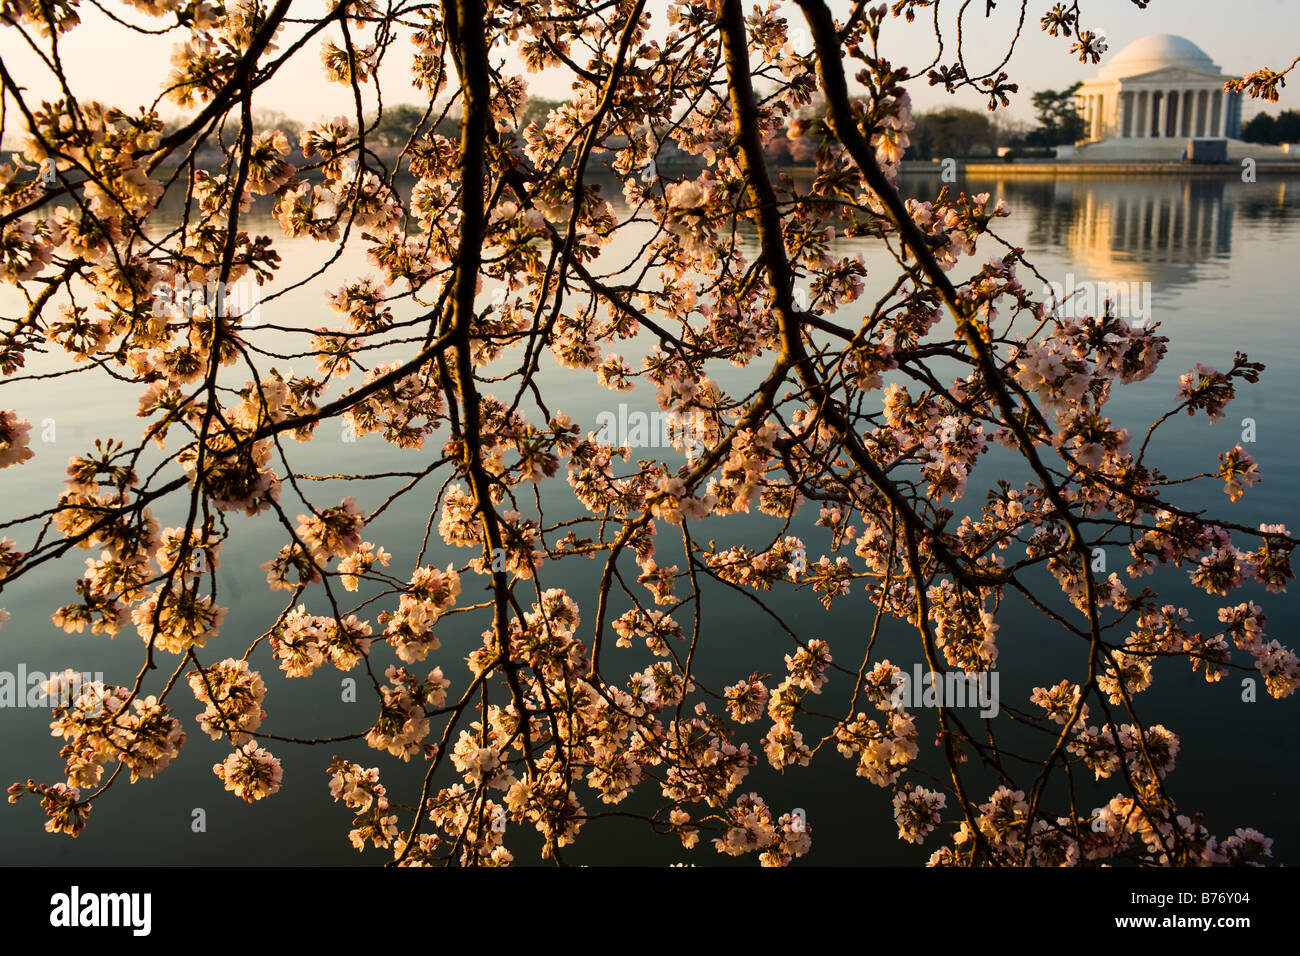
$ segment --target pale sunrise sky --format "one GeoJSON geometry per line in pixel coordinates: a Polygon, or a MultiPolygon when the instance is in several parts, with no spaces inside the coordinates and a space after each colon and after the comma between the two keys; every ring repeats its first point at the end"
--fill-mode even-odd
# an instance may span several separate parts
{"type": "MultiPolygon", "coordinates": [[[[1104,31],[1111,46],[1101,64],[1131,42],[1152,33],[1174,33],[1195,42],[1227,73],[1241,75],[1264,65],[1281,70],[1300,52],[1300,0],[1155,0],[1143,11],[1127,0],[1084,0],[1085,24],[1104,31]]],[[[76,96],[133,108],[153,101],[169,68],[170,52],[183,34],[180,30],[161,36],[144,36],[124,30],[84,2],[77,7],[84,22],[60,40],[59,48],[76,96]]],[[[1040,88],[1058,89],[1095,74],[1098,67],[1081,64],[1068,53],[1070,40],[1049,37],[1038,28],[1038,19],[1052,4],[1047,0],[1030,0],[1025,30],[1007,71],[1022,86],[1009,111],[1011,118],[1028,122],[1034,119],[1028,96],[1040,88]]],[[[258,106],[305,122],[351,110],[351,88],[322,79],[317,38],[259,92],[258,106]]],[[[965,29],[968,62],[975,68],[989,68],[1002,58],[1021,6],[1016,0],[998,0],[992,16],[985,20],[983,0],[970,4],[965,29]]],[[[49,72],[12,27],[0,27],[0,57],[13,77],[39,99],[59,95],[49,72]]],[[[933,59],[935,44],[931,23],[887,19],[881,42],[888,60],[918,68],[933,59]]],[[[380,76],[386,103],[420,103],[420,93],[409,85],[410,42],[402,38],[391,49],[380,76]]],[[[953,97],[916,80],[910,88],[917,111],[952,105],[983,110],[985,101],[968,90],[953,97]]],[[[526,74],[519,62],[508,60],[506,71],[525,76],[532,94],[554,99],[567,98],[566,80],[561,75],[526,74]]],[[[1300,108],[1300,74],[1298,70],[1277,105],[1246,100],[1244,115],[1248,119],[1262,107],[1271,112],[1300,108]]],[[[128,21],[156,28],[160,23],[115,0],[104,0],[106,6],[128,21]]],[[[293,5],[293,15],[307,20],[326,9],[322,0],[300,0],[293,5]]],[[[955,35],[956,0],[942,4],[944,33],[950,42],[955,35]]],[[[662,30],[665,2],[650,0],[647,8],[662,30]]],[[[158,107],[163,118],[181,115],[177,107],[166,101],[158,107]]],[[[283,49],[300,28],[290,24],[279,37],[283,49]]],[[[849,0],[831,0],[838,14],[850,8],[849,0]]],[[[338,40],[337,26],[329,35],[338,40]]]]}

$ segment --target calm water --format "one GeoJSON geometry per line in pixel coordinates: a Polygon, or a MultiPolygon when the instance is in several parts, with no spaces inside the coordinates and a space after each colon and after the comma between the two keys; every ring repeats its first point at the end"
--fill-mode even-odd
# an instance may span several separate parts
{"type": "MultiPolygon", "coordinates": [[[[1137,434],[1172,403],[1178,375],[1198,361],[1224,369],[1238,348],[1268,366],[1261,383],[1242,394],[1217,426],[1182,416],[1159,433],[1150,458],[1170,474],[1214,469],[1217,455],[1239,441],[1242,417],[1254,418],[1259,441],[1251,448],[1265,479],[1232,506],[1215,480],[1182,492],[1177,500],[1247,524],[1282,522],[1300,531],[1294,481],[1300,462],[1300,428],[1294,412],[1299,361],[1292,269],[1300,237],[1300,179],[1265,178],[1258,182],[1163,178],[1073,180],[972,179],[961,186],[1008,200],[1014,210],[999,232],[1025,251],[1047,280],[1150,283],[1152,315],[1172,341],[1158,375],[1118,391],[1109,414],[1137,434]]],[[[179,759],[155,780],[119,784],[95,805],[87,829],[75,840],[43,833],[43,815],[30,797],[0,813],[5,862],[47,864],[380,863],[380,851],[357,854],[345,838],[351,813],[328,798],[326,768],[335,752],[379,768],[395,802],[414,803],[423,769],[355,744],[313,748],[268,744],[284,764],[284,788],[252,807],[224,791],[210,768],[229,751],[197,730],[193,698],[183,686],[171,698],[189,736],[179,759]],[[190,830],[195,808],[206,811],[206,833],[190,830]]],[[[1139,700],[1139,714],[1179,733],[1183,745],[1167,784],[1186,812],[1200,811],[1217,836],[1251,825],[1274,837],[1277,862],[1300,863],[1300,829],[1291,810],[1300,797],[1292,740],[1300,721],[1300,700],[1241,703],[1239,676],[1209,686],[1180,661],[1157,669],[1157,682],[1139,700]]],[[[810,864],[921,863],[942,841],[934,834],[920,849],[897,841],[887,790],[871,787],[828,745],[811,766],[776,774],[761,761],[740,788],[759,791],[778,812],[802,806],[814,831],[810,864]]],[[[0,521],[54,502],[68,457],[106,434],[138,435],[137,388],[81,375],[5,386],[0,403],[34,422],[35,459],[0,476],[0,521]],[[55,423],[55,442],[38,440],[45,419],[55,423]]],[[[64,634],[49,622],[49,612],[70,600],[84,551],[14,584],[0,598],[13,617],[0,632],[0,669],[103,671],[109,683],[130,683],[144,650],[132,627],[114,638],[64,634]]],[[[229,607],[223,633],[204,648],[204,661],[238,655],[282,606],[286,592],[268,592],[259,567],[282,543],[270,525],[234,518],[219,577],[218,602],[229,607]]],[[[758,670],[780,675],[788,641],[753,602],[715,588],[706,604],[697,679],[715,689],[758,670]]],[[[264,730],[286,735],[325,736],[365,730],[373,716],[368,703],[342,703],[337,671],[318,671],[311,680],[281,681],[265,646],[253,658],[270,686],[264,730]]],[[[1026,707],[1032,687],[1083,675],[1078,648],[1012,603],[998,619],[1003,704],[1026,707]]],[[[566,858],[577,863],[732,863],[706,846],[689,853],[633,822],[593,819],[566,858]]],[[[811,594],[786,590],[762,595],[805,638],[825,638],[838,664],[855,669],[873,609],[860,594],[827,613],[811,594]]],[[[288,451],[299,472],[413,470],[442,445],[435,435],[422,453],[402,453],[372,438],[345,445],[335,422],[288,451]]],[[[48,737],[48,711],[12,709],[0,712],[0,779],[56,781],[62,777],[58,740],[48,737]]],[[[642,388],[618,395],[550,368],[542,375],[549,402],[591,429],[602,410],[654,410],[653,394],[642,388]]],[[[423,485],[371,525],[365,535],[394,554],[391,570],[401,576],[411,567],[438,484],[423,485]]],[[[325,318],[322,291],[337,288],[346,276],[374,273],[351,247],[330,275],[263,307],[269,321],[311,329],[325,318]]],[[[468,679],[463,660],[484,625],[458,615],[438,630],[443,645],[422,666],[442,666],[456,696],[468,679]]],[[[598,564],[573,561],[543,569],[547,587],[565,586],[580,602],[588,642],[598,564]]],[[[1259,588],[1231,599],[1257,601],[1269,615],[1269,634],[1294,647],[1300,608],[1294,595],[1266,595],[1259,588]]],[[[749,521],[711,521],[695,539],[759,546],[778,526],[756,514],[749,521]]],[[[308,275],[330,250],[307,241],[283,240],[270,220],[257,226],[277,239],[289,280],[308,275]]],[[[1165,600],[1188,607],[1198,629],[1215,629],[1214,603],[1178,578],[1161,580],[1165,600]]],[[[311,482],[313,501],[326,506],[353,492],[368,510],[398,486],[392,481],[360,487],[311,482]]],[[[887,628],[876,653],[910,669],[920,653],[910,633],[887,628]]],[[[988,461],[962,503],[973,508],[996,477],[1024,480],[1012,461],[988,461]]],[[[872,276],[864,300],[873,302],[893,275],[878,249],[864,248],[872,276]]],[[[934,712],[921,711],[922,769],[943,772],[931,739],[934,712]]],[[[512,824],[506,839],[520,863],[536,860],[531,834],[512,824]]],[[[641,653],[609,649],[606,676],[645,666],[641,653]]],[[[548,488],[547,520],[579,513],[571,494],[548,488]]],[[[443,566],[472,556],[444,547],[435,535],[425,560],[443,566]]],[[[795,527],[816,555],[826,547],[805,509],[795,527]]],[[[838,714],[848,677],[835,673],[821,699],[838,714]]],[[[660,564],[681,564],[670,528],[659,529],[660,564]]],[[[710,371],[725,388],[741,387],[753,373],[725,367],[710,371]]],[[[636,254],[631,234],[608,250],[611,264],[636,254]]],[[[912,176],[904,190],[932,196],[939,181],[912,176]]],[[[972,789],[985,796],[995,784],[966,765],[972,789]]],[[[1095,807],[1117,791],[1084,789],[1079,802],[1095,807]]],[[[647,782],[644,796],[616,809],[652,807],[657,788],[647,782]]],[[[181,521],[178,502],[156,509],[165,526],[181,521]]],[[[589,813],[607,809],[581,785],[578,793],[589,813]]],[[[0,294],[6,317],[21,308],[8,286],[0,294]]],[[[286,483],[281,501],[290,517],[302,510],[286,483]]],[[[272,334],[258,344],[289,347],[289,338],[272,334]]],[[[478,582],[468,575],[463,602],[476,597],[478,582]]],[[[629,342],[623,355],[635,368],[641,353],[629,342]]],[[[1123,570],[1123,551],[1113,549],[1110,570],[1123,570]]],[[[986,241],[976,262],[1000,251],[986,241]]],[[[31,533],[6,531],[24,547],[31,533]]],[[[803,723],[806,740],[822,728],[803,723]]]]}

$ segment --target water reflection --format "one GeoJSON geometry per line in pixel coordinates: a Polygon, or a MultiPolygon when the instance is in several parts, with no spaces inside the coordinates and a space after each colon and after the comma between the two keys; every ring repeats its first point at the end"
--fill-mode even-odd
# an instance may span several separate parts
{"type": "Polygon", "coordinates": [[[1095,190],[1086,190],[1075,209],[1066,246],[1089,270],[1119,279],[1144,279],[1161,284],[1185,278],[1186,267],[1230,252],[1234,206],[1225,200],[1223,181],[1194,181],[1150,183],[1128,182],[1117,184],[1104,197],[1095,190]]]}
{"type": "MultiPolygon", "coordinates": [[[[1224,275],[1233,253],[1233,230],[1244,222],[1292,230],[1300,212],[1300,179],[1293,177],[1265,177],[1256,182],[1242,182],[1237,176],[1188,176],[1026,178],[1013,176],[973,177],[955,186],[968,192],[988,192],[1009,203],[1024,232],[1022,243],[1033,261],[1035,251],[1044,252],[1078,279],[1113,283],[1150,282],[1157,295],[1190,285],[1209,270],[1224,275]]],[[[936,175],[907,176],[902,189],[909,195],[932,198],[942,184],[936,175]]]]}
{"type": "MultiPolygon", "coordinates": [[[[1300,526],[1289,477],[1300,472],[1300,426],[1291,411],[1300,358],[1293,341],[1294,308],[1287,267],[1300,221],[1300,180],[1188,177],[1030,179],[996,175],[957,183],[957,187],[1007,200],[1014,212],[997,229],[1049,278],[1151,283],[1166,300],[1159,319],[1173,317],[1171,355],[1156,377],[1114,399],[1142,426],[1168,407],[1180,369],[1229,356],[1237,346],[1269,356],[1270,367],[1251,407],[1264,440],[1252,448],[1269,480],[1229,514],[1245,525],[1268,521],[1300,526]],[[1248,292],[1250,323],[1224,322],[1225,315],[1241,314],[1248,292]]],[[[321,751],[282,749],[292,789],[250,812],[214,787],[210,768],[226,751],[195,733],[184,757],[155,785],[104,803],[118,830],[92,825],[75,844],[53,842],[29,811],[0,819],[0,835],[14,860],[43,861],[55,853],[77,864],[134,862],[201,863],[284,862],[334,864],[358,862],[332,805],[307,782],[322,775],[321,751]],[[119,833],[146,832],[165,819],[187,834],[189,807],[205,806],[213,833],[241,832],[241,841],[122,841],[119,833]]],[[[1276,839],[1276,862],[1300,860],[1300,826],[1288,809],[1300,799],[1290,728],[1270,700],[1244,708],[1227,680],[1217,691],[1162,674],[1151,709],[1188,742],[1175,778],[1181,798],[1221,835],[1237,825],[1253,825],[1276,839]],[[1246,797],[1221,785],[1234,777],[1264,785],[1268,796],[1246,797]]],[[[939,842],[916,848],[896,840],[887,792],[864,786],[848,764],[829,751],[809,768],[781,776],[759,765],[745,784],[782,809],[805,807],[817,830],[811,863],[920,863],[939,842]]],[[[92,403],[60,380],[29,382],[9,400],[31,418],[58,418],[59,445],[6,475],[8,501],[40,501],[63,478],[63,462],[91,436],[118,434],[134,417],[136,389],[100,386],[92,403]]],[[[15,616],[0,643],[0,668],[73,666],[129,680],[134,635],[93,642],[53,631],[47,611],[65,602],[76,569],[65,566],[4,595],[15,616]]],[[[218,593],[229,608],[224,646],[245,645],[281,607],[257,566],[280,546],[279,528],[239,518],[218,593]]],[[[708,651],[697,662],[701,682],[719,686],[758,666],[779,668],[786,638],[745,601],[710,604],[708,651]]],[[[360,722],[333,685],[282,681],[266,660],[256,660],[272,686],[276,720],[286,733],[348,733],[360,722]]],[[[1004,700],[1025,707],[1029,688],[1070,674],[1068,661],[1028,617],[1005,617],[1004,700]]],[[[8,715],[0,741],[0,775],[6,782],[34,775],[55,778],[61,765],[48,741],[48,715],[25,709],[8,715]]],[[[848,661],[862,645],[864,605],[847,603],[826,614],[809,595],[775,591],[765,597],[777,612],[829,641],[848,661]]],[[[629,833],[627,843],[586,841],[573,862],[726,862],[707,849],[690,857],[661,842],[629,833]]],[[[293,450],[300,471],[337,472],[342,454],[365,453],[373,469],[408,467],[410,459],[373,444],[346,447],[322,432],[317,441],[293,450]]],[[[245,226],[272,236],[284,257],[282,285],[309,275],[335,247],[284,238],[261,207],[245,226]]],[[[401,565],[421,547],[423,524],[404,503],[370,529],[401,565]]],[[[320,321],[324,292],[340,282],[334,273],[277,302],[285,324],[310,327],[320,321]]],[[[593,430],[600,410],[618,407],[604,390],[574,388],[568,374],[545,383],[564,395],[564,410],[593,430]]],[[[1178,441],[1161,448],[1160,462],[1172,474],[1204,467],[1207,435],[1189,419],[1178,441]]],[[[417,763],[398,767],[358,745],[338,751],[369,766],[379,764],[394,792],[417,793],[423,771],[417,763]]],[[[1300,610],[1291,596],[1256,595],[1280,640],[1300,629],[1300,610]]],[[[444,630],[440,665],[464,678],[458,662],[479,640],[475,628],[444,630]]],[[[840,249],[868,257],[871,283],[888,283],[894,264],[878,243],[850,240],[840,249]]],[[[593,576],[589,567],[556,568],[551,585],[566,587],[588,608],[593,576]]],[[[881,655],[911,663],[916,652],[909,635],[884,633],[881,655]]],[[[756,521],[707,531],[752,545],[765,531],[756,521]]],[[[938,176],[907,176],[902,185],[906,194],[932,198],[942,186],[938,176]]],[[[365,274],[374,271],[350,245],[338,274],[365,274]]],[[[440,566],[460,557],[435,541],[430,559],[440,566]]],[[[1224,511],[1221,491],[1188,505],[1224,511]]],[[[1192,595],[1170,591],[1164,596],[1204,611],[1192,595]]],[[[553,514],[562,515],[572,498],[561,485],[553,514]]],[[[812,514],[790,532],[812,538],[812,514]]],[[[1000,251],[983,243],[971,267],[1000,251]]],[[[884,288],[872,288],[862,299],[873,302],[884,288]]]]}

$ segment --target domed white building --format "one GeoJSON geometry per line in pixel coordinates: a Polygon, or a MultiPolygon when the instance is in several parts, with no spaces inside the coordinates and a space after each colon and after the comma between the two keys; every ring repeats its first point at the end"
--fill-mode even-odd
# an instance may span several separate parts
{"type": "Polygon", "coordinates": [[[1085,82],[1077,92],[1079,110],[1087,125],[1080,158],[1151,159],[1178,159],[1189,139],[1238,139],[1241,127],[1241,95],[1223,91],[1225,82],[1239,78],[1222,72],[1206,53],[1188,39],[1170,34],[1156,34],[1139,39],[1105,60],[1095,79],[1085,82]]]}

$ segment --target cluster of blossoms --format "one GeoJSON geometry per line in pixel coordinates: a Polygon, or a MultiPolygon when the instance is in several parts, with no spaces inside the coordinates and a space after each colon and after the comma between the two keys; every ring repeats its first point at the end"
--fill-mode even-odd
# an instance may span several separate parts
{"type": "Polygon", "coordinates": [[[747,793],[738,798],[735,805],[727,811],[728,828],[724,834],[712,841],[719,852],[734,856],[761,850],[760,861],[765,866],[785,866],[792,859],[806,853],[811,846],[811,829],[806,823],[788,813],[776,818],[763,799],[756,793],[747,793]]]}
{"type": "Polygon", "coordinates": [[[610,626],[618,636],[617,644],[621,647],[631,647],[633,637],[643,638],[647,647],[657,656],[668,656],[671,652],[668,640],[672,639],[680,641],[684,638],[681,627],[676,621],[664,612],[656,610],[646,611],[639,609],[631,609],[612,621],[610,626]]]}
{"type": "Polygon", "coordinates": [[[999,627],[990,611],[986,610],[981,596],[956,588],[950,580],[945,579],[930,588],[927,594],[931,618],[934,623],[934,639],[936,646],[942,648],[948,664],[970,672],[985,670],[995,665],[999,653],[994,638],[999,627]]]}
{"type": "Polygon", "coordinates": [[[1074,738],[1068,746],[1070,752],[1080,757],[1098,780],[1107,778],[1120,771],[1122,763],[1127,763],[1128,771],[1139,783],[1163,776],[1173,769],[1175,756],[1179,748],[1178,738],[1161,725],[1152,725],[1140,733],[1132,725],[1122,724],[1117,734],[1112,725],[1092,726],[1081,720],[1075,727],[1074,738]]]}
{"type": "Polygon", "coordinates": [[[351,614],[342,619],[308,614],[304,606],[300,605],[285,614],[278,627],[269,636],[274,655],[285,675],[291,677],[305,677],[327,661],[343,672],[351,670],[370,652],[372,626],[351,614]]]}
{"type": "Polygon", "coordinates": [[[767,712],[773,722],[762,742],[770,764],[778,770],[793,765],[807,765],[811,758],[811,749],[804,741],[802,732],[795,728],[794,721],[803,697],[808,693],[820,694],[826,679],[825,672],[832,662],[826,643],[820,640],[812,640],[793,655],[785,655],[788,674],[768,695],[767,712]]]}
{"type": "Polygon", "coordinates": [[[380,716],[366,736],[366,743],[374,749],[386,751],[405,760],[423,751],[422,742],[429,732],[429,718],[425,708],[435,710],[444,706],[450,681],[443,677],[441,668],[435,668],[422,682],[404,668],[390,666],[384,674],[388,683],[381,688],[380,716]]]}
{"type": "Polygon", "coordinates": [[[358,852],[364,850],[368,842],[378,848],[388,848],[398,836],[398,817],[390,811],[386,788],[380,782],[378,768],[363,768],[359,765],[336,757],[329,769],[330,777],[329,788],[331,797],[337,802],[341,800],[349,809],[356,811],[349,839],[358,852]]]}
{"type": "Polygon", "coordinates": [[[912,843],[919,843],[939,824],[942,810],[946,807],[946,798],[944,794],[917,786],[902,788],[896,792],[893,800],[894,818],[898,825],[900,838],[912,843]]]}
{"type": "Polygon", "coordinates": [[[1066,724],[1077,706],[1079,710],[1078,719],[1086,721],[1088,716],[1087,704],[1080,704],[1081,691],[1077,684],[1063,680],[1058,684],[1050,688],[1036,687],[1031,696],[1032,702],[1044,709],[1051,720],[1060,725],[1066,724]]]}
{"type": "Polygon", "coordinates": [[[281,788],[282,770],[280,761],[269,752],[257,746],[255,741],[249,740],[235,749],[224,761],[213,766],[213,772],[223,783],[225,789],[244,800],[251,803],[276,793],[281,788]]]}
{"type": "Polygon", "coordinates": [[[188,674],[188,681],[197,700],[206,707],[197,717],[201,728],[215,741],[227,735],[236,747],[252,739],[249,732],[257,729],[266,715],[261,706],[266,694],[266,687],[259,673],[250,669],[247,660],[227,659],[205,669],[188,674]]]}
{"type": "Polygon", "coordinates": [[[444,572],[430,566],[417,569],[400,599],[398,609],[393,613],[381,612],[379,622],[384,625],[384,635],[393,647],[401,660],[411,663],[423,660],[429,652],[439,648],[440,643],[433,630],[433,625],[454,603],[461,590],[460,576],[450,565],[444,572]]]}
{"type": "Polygon", "coordinates": [[[208,638],[219,632],[226,610],[216,605],[211,595],[198,595],[178,581],[170,585],[162,585],[131,611],[131,619],[142,640],[149,645],[174,654],[182,654],[191,648],[204,646],[208,638]]]}
{"type": "Polygon", "coordinates": [[[1261,480],[1259,469],[1252,456],[1239,445],[1226,453],[1218,455],[1222,463],[1217,474],[1225,480],[1224,492],[1229,496],[1230,501],[1235,502],[1243,496],[1245,490],[1261,480]]]}
{"type": "Polygon", "coordinates": [[[766,704],[769,698],[769,691],[760,679],[752,678],[726,688],[725,695],[728,710],[733,720],[740,724],[755,722],[760,719],[766,708],[766,704]]]}
{"type": "Polygon", "coordinates": [[[774,543],[766,552],[756,553],[742,545],[707,555],[707,559],[710,569],[721,579],[737,585],[744,585],[760,590],[770,590],[775,582],[796,577],[808,569],[807,552],[801,539],[794,536],[788,536],[774,543]]]}
{"type": "Polygon", "coordinates": [[[875,665],[864,684],[867,697],[884,716],[884,725],[860,711],[852,720],[839,721],[833,730],[837,748],[844,757],[857,760],[856,773],[879,787],[893,786],[918,753],[917,732],[914,718],[898,704],[895,698],[899,669],[886,660],[875,665]]]}
{"type": "Polygon", "coordinates": [[[166,767],[179,752],[186,739],[180,720],[169,715],[167,707],[153,696],[132,698],[129,688],[105,686],[96,681],[82,684],[78,696],[67,707],[55,707],[50,734],[68,741],[60,752],[66,761],[67,786],[84,789],[101,783],[105,764],[117,759],[129,770],[132,781],[151,778],[166,767]]]}
{"type": "Polygon", "coordinates": [[[324,510],[312,516],[299,515],[297,533],[315,559],[324,563],[334,557],[348,557],[361,547],[361,532],[364,522],[353,497],[349,496],[338,506],[324,510]]]}
{"type": "Polygon", "coordinates": [[[15,412],[7,410],[0,410],[0,468],[6,468],[15,464],[20,464],[33,457],[34,453],[29,446],[30,442],[29,433],[32,426],[29,421],[20,420],[15,412]]]}

